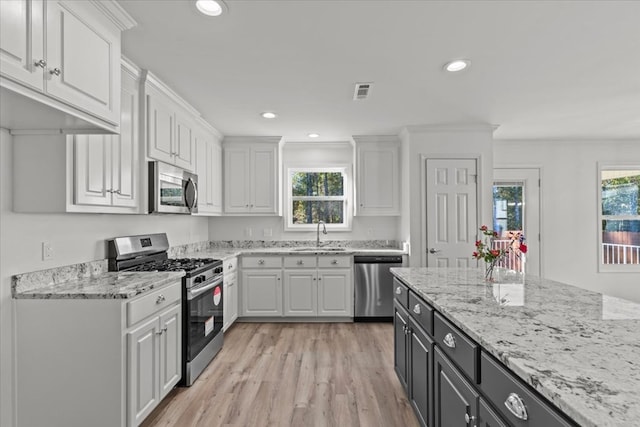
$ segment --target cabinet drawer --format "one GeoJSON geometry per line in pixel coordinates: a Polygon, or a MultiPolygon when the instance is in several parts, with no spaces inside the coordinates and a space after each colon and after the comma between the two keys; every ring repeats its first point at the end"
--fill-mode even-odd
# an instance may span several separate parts
{"type": "Polygon", "coordinates": [[[317,264],[317,258],[314,256],[289,256],[284,258],[284,268],[316,268],[317,264]]]}
{"type": "Polygon", "coordinates": [[[230,258],[223,261],[223,271],[225,275],[235,272],[237,269],[237,264],[238,258],[236,257],[232,257],[234,258],[230,258]]]}
{"type": "Polygon", "coordinates": [[[331,255],[318,256],[318,267],[323,268],[347,268],[351,267],[352,256],[346,255],[337,256],[331,255]]]}
{"type": "Polygon", "coordinates": [[[394,297],[403,307],[408,309],[409,305],[409,292],[408,287],[401,282],[401,281],[394,277],[393,282],[393,287],[394,297]]]}
{"type": "Polygon", "coordinates": [[[409,309],[411,315],[417,322],[429,335],[433,336],[433,308],[420,299],[413,291],[409,291],[409,309]]]}
{"type": "Polygon", "coordinates": [[[144,296],[129,302],[127,305],[127,326],[131,326],[154,313],[180,301],[181,297],[182,281],[175,284],[151,292],[144,296]]]}
{"type": "Polygon", "coordinates": [[[477,383],[479,378],[478,371],[479,346],[472,340],[467,337],[456,327],[436,312],[434,315],[434,339],[439,346],[449,357],[453,362],[457,364],[468,377],[477,383]]]}
{"type": "Polygon", "coordinates": [[[533,392],[518,378],[487,354],[482,351],[481,358],[481,365],[482,379],[480,387],[484,394],[510,425],[517,427],[541,427],[574,426],[560,416],[552,406],[544,401],[533,392]],[[520,412],[518,408],[524,408],[524,412],[520,412]]]}
{"type": "Polygon", "coordinates": [[[282,268],[282,257],[276,256],[246,256],[242,258],[242,264],[243,268],[282,268]]]}

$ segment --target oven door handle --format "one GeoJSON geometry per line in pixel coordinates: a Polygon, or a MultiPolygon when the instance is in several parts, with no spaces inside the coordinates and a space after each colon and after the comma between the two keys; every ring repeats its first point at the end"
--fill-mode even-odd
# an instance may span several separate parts
{"type": "Polygon", "coordinates": [[[217,286],[222,284],[222,280],[217,280],[207,285],[201,287],[194,290],[188,290],[187,295],[187,300],[191,300],[195,298],[205,292],[217,286]]]}

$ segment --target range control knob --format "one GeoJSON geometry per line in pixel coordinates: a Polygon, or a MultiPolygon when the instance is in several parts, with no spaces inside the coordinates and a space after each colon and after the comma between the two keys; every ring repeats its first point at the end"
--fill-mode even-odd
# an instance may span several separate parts
{"type": "Polygon", "coordinates": [[[218,267],[214,269],[214,273],[217,274],[219,274],[223,272],[223,267],[218,267]]]}
{"type": "Polygon", "coordinates": [[[194,280],[195,284],[198,284],[204,281],[205,280],[205,276],[204,275],[201,275],[196,277],[195,278],[194,280]]]}

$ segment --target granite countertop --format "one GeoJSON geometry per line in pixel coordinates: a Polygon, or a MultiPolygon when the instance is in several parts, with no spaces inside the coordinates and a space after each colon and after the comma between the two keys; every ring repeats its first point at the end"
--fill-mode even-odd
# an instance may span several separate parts
{"type": "Polygon", "coordinates": [[[200,258],[212,258],[224,260],[233,257],[244,255],[272,255],[276,256],[281,255],[344,255],[406,255],[406,251],[390,248],[359,248],[345,247],[344,250],[336,251],[321,247],[313,250],[305,251],[296,250],[296,247],[271,247],[267,248],[229,248],[223,249],[219,248],[207,249],[185,253],[183,257],[200,258]]]}
{"type": "Polygon", "coordinates": [[[391,272],[408,284],[410,288],[445,315],[487,351],[500,360],[518,376],[546,397],[581,426],[625,426],[638,425],[640,418],[640,304],[545,279],[527,276],[525,284],[485,284],[483,280],[484,272],[478,269],[394,268],[391,272]]]}
{"type": "Polygon", "coordinates": [[[62,282],[45,284],[39,287],[37,285],[25,287],[25,289],[14,288],[13,297],[17,299],[127,299],[132,298],[154,289],[158,289],[177,282],[184,276],[185,272],[104,272],[98,275],[78,278],[62,282]]]}

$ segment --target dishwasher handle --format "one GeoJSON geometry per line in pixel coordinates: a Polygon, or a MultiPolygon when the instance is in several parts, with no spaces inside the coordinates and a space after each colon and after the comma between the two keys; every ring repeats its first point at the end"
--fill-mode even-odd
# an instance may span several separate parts
{"type": "Polygon", "coordinates": [[[357,264],[403,264],[403,256],[354,256],[354,263],[357,264]]]}

